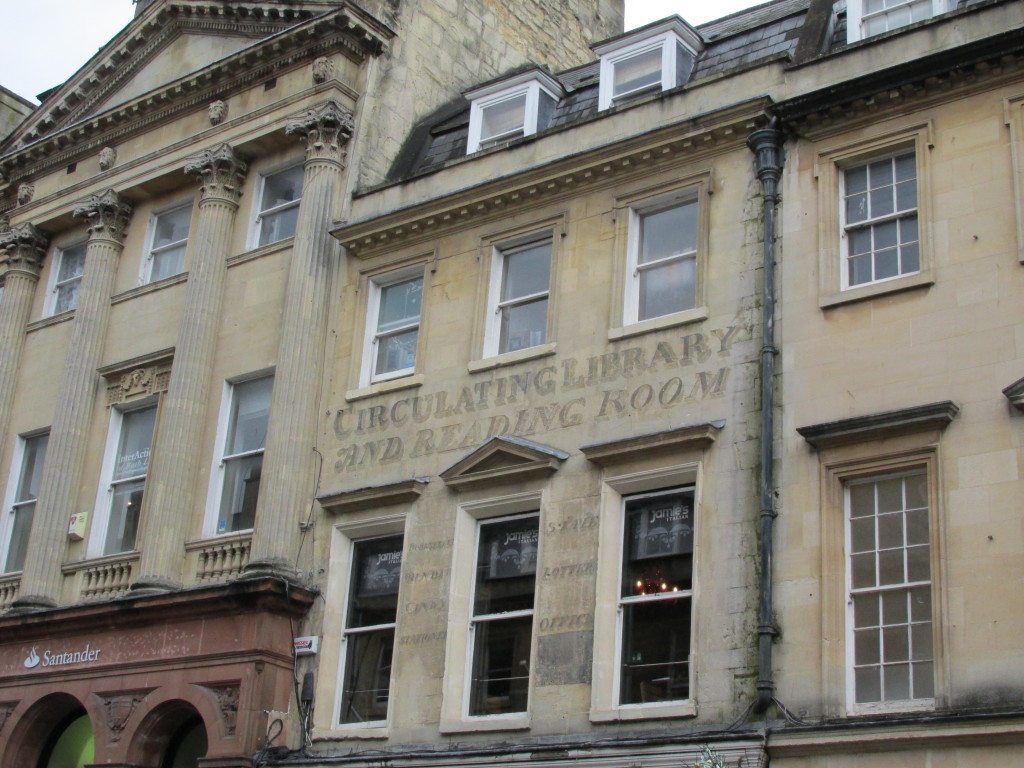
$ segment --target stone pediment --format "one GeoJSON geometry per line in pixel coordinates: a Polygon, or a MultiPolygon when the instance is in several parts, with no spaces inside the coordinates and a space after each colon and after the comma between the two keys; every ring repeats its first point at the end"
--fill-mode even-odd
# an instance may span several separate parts
{"type": "Polygon", "coordinates": [[[518,437],[496,436],[487,441],[454,465],[439,475],[449,487],[461,487],[478,483],[526,479],[555,472],[569,456],[567,452],[518,437]]]}

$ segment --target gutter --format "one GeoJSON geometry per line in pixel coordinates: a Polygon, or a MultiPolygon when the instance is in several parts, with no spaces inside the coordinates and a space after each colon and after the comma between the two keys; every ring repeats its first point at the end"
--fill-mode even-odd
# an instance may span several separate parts
{"type": "Polygon", "coordinates": [[[775,689],[772,667],[772,644],[779,631],[774,624],[772,576],[774,521],[776,516],[774,488],[774,449],[775,359],[778,351],[775,346],[775,218],[779,197],[778,187],[783,167],[782,145],[785,136],[777,128],[778,118],[773,117],[768,127],[754,132],[748,138],[747,145],[755,155],[755,170],[762,187],[763,225],[763,262],[762,343],[760,373],[761,382],[760,539],[757,694],[754,711],[763,715],[773,702],[775,689]]]}

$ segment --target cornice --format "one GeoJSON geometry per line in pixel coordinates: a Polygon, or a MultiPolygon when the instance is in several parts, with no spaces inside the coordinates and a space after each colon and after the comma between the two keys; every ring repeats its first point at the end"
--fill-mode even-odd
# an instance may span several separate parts
{"type": "MultiPolygon", "coordinates": [[[[288,28],[204,68],[99,114],[89,116],[62,126],[52,134],[37,138],[18,148],[7,147],[7,154],[0,159],[0,172],[14,182],[20,178],[56,167],[93,150],[97,145],[112,144],[173,116],[190,111],[217,98],[223,98],[292,66],[297,62],[323,53],[339,51],[358,61],[379,53],[394,33],[372,17],[352,6],[344,6],[288,28]]],[[[35,134],[19,133],[19,137],[28,138],[35,134]]],[[[45,105],[41,109],[49,113],[54,109],[45,105]]]]}
{"type": "Polygon", "coordinates": [[[475,225],[491,217],[508,215],[509,211],[524,208],[620,181],[623,177],[652,172],[668,163],[685,160],[689,162],[730,148],[743,146],[748,133],[760,125],[770,101],[763,97],[608,145],[604,145],[513,175],[486,182],[379,216],[352,223],[340,223],[331,232],[355,258],[364,258],[382,249],[404,245],[464,226],[475,225]]]}
{"type": "Polygon", "coordinates": [[[604,466],[637,458],[659,450],[672,450],[678,452],[704,450],[713,443],[725,425],[725,421],[713,421],[632,437],[588,445],[581,447],[581,451],[588,460],[600,466],[604,466]]]}
{"type": "Polygon", "coordinates": [[[429,482],[428,478],[415,478],[408,480],[376,486],[344,491],[339,491],[321,495],[316,498],[326,513],[333,514],[351,513],[368,509],[412,503],[421,496],[429,482]]]}
{"type": "Polygon", "coordinates": [[[939,402],[801,427],[796,430],[812,447],[819,450],[844,445],[885,439],[903,435],[944,429],[959,415],[960,407],[951,401],[939,402]]]}

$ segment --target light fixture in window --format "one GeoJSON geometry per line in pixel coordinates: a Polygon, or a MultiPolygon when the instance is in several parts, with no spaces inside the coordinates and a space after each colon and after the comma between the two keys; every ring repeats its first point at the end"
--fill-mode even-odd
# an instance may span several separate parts
{"type": "Polygon", "coordinates": [[[467,154],[519,138],[532,135],[547,127],[554,109],[564,92],[560,83],[541,69],[533,69],[518,75],[490,83],[465,94],[471,102],[469,133],[467,154]]]}
{"type": "Polygon", "coordinates": [[[696,58],[703,49],[703,42],[698,33],[679,17],[675,16],[593,46],[601,61],[600,70],[599,109],[603,110],[636,96],[651,92],[667,90],[685,84],[692,72],[696,58]]]}

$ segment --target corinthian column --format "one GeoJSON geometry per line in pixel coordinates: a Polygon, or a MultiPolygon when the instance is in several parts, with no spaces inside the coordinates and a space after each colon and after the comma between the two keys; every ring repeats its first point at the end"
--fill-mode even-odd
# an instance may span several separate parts
{"type": "Polygon", "coordinates": [[[14,605],[14,609],[29,610],[55,606],[58,602],[62,578],[60,566],[64,558],[69,515],[76,509],[95,399],[100,385],[97,370],[100,365],[106,336],[117,265],[123,246],[123,238],[132,210],[112,189],[98,195],[92,195],[74,210],[74,217],[88,220],[89,232],[84,269],[67,352],[60,375],[61,381],[28,544],[28,553],[21,582],[21,595],[14,605]]]}
{"type": "Polygon", "coordinates": [[[198,176],[200,184],[199,210],[189,236],[186,257],[189,275],[168,392],[162,402],[161,424],[154,444],[139,537],[141,554],[140,576],[131,589],[140,592],[166,591],[180,586],[183,549],[194,507],[191,494],[198,472],[199,448],[206,423],[206,409],[209,399],[231,236],[247,166],[226,143],[189,159],[184,172],[198,176]]]}
{"type": "Polygon", "coordinates": [[[6,445],[6,436],[13,400],[17,374],[33,299],[48,241],[32,224],[26,223],[0,231],[0,275],[3,279],[4,288],[0,302],[0,445],[6,445]]]}
{"type": "Polygon", "coordinates": [[[308,511],[315,491],[315,449],[318,419],[318,395],[321,384],[327,330],[329,294],[338,253],[336,242],[328,232],[334,218],[346,155],[344,148],[353,131],[352,115],[332,100],[288,121],[286,132],[304,138],[307,145],[304,181],[287,284],[260,490],[247,577],[271,573],[294,578],[300,522],[308,511]]]}

